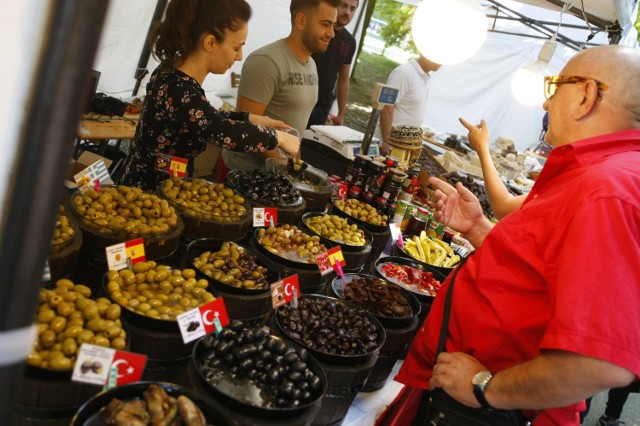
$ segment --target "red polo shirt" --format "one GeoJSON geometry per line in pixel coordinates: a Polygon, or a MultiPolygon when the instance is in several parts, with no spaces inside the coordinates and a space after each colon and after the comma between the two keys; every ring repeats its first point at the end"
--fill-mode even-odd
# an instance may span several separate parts
{"type": "MultiPolygon", "coordinates": [[[[465,352],[475,357],[494,373],[537,356],[544,349],[564,350],[606,360],[640,375],[640,130],[629,130],[583,140],[554,149],[523,206],[499,222],[459,273],[455,286],[446,351],[465,352]]],[[[437,298],[396,379],[409,386],[428,389],[448,281],[437,298]]],[[[581,404],[544,411],[536,420],[535,425],[555,424],[579,425],[578,412],[585,407],[581,404]]]]}

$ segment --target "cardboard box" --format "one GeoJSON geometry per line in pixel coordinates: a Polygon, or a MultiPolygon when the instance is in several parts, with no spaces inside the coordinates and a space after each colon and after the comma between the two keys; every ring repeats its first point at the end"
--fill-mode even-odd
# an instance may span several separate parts
{"type": "Polygon", "coordinates": [[[215,169],[218,163],[219,158],[221,153],[221,148],[212,144],[207,144],[207,148],[202,153],[195,157],[194,166],[194,177],[208,177],[213,175],[215,169]]]}
{"type": "Polygon", "coordinates": [[[84,151],[76,160],[70,160],[66,177],[65,182],[65,187],[76,190],[77,186],[74,180],[74,176],[78,173],[91,165],[97,161],[101,159],[103,160],[107,169],[111,166],[112,160],[94,153],[88,151],[84,151]]]}

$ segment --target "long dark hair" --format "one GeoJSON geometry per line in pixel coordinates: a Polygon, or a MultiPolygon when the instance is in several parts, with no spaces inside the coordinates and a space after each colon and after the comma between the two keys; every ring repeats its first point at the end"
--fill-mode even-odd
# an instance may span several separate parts
{"type": "Polygon", "coordinates": [[[198,42],[203,34],[212,34],[221,43],[224,39],[226,31],[236,31],[251,18],[252,11],[250,5],[244,0],[171,0],[167,8],[164,19],[153,31],[150,40],[154,57],[159,61],[163,67],[173,67],[181,65],[187,56],[195,50],[198,42]]]}

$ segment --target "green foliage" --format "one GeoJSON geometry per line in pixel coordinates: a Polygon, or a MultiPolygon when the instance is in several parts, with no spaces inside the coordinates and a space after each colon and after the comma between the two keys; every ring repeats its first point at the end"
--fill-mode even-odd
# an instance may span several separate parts
{"type": "Polygon", "coordinates": [[[638,9],[637,21],[636,19],[635,27],[638,32],[638,42],[640,45],[640,6],[638,9]]]}
{"type": "Polygon", "coordinates": [[[385,42],[385,48],[392,46],[397,46],[405,50],[417,52],[411,37],[411,21],[415,10],[415,6],[400,3],[394,0],[377,0],[373,16],[378,19],[387,23],[380,31],[381,36],[385,42]]]}

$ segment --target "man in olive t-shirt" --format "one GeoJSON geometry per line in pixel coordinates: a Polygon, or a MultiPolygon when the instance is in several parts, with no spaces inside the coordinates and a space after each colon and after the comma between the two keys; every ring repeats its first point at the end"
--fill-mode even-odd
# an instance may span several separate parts
{"type": "MultiPolygon", "coordinates": [[[[326,50],[330,40],[334,37],[334,26],[337,16],[337,0],[292,0],[290,8],[292,23],[292,29],[289,36],[256,50],[248,57],[243,66],[237,101],[236,110],[262,115],[281,120],[295,128],[301,137],[318,96],[318,77],[315,63],[311,57],[312,53],[322,52],[326,50]]],[[[265,159],[269,157],[284,157],[277,150],[260,153],[235,153],[224,149],[222,154],[226,167],[232,170],[263,168],[265,159]]]]}

